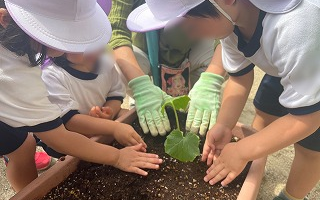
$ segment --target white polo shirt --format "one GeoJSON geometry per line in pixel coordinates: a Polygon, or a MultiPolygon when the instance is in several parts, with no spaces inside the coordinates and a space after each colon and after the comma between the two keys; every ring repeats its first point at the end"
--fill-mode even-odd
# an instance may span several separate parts
{"type": "Polygon", "coordinates": [[[281,77],[281,83],[284,88],[279,100],[282,105],[287,108],[290,113],[298,115],[311,113],[320,110],[320,0],[303,0],[296,5],[294,9],[288,12],[280,14],[265,13],[264,10],[260,12],[259,22],[252,39],[247,43],[243,38],[238,27],[235,28],[234,33],[221,41],[223,49],[222,53],[224,66],[231,76],[241,76],[251,71],[255,65],[271,76],[281,77]]]}
{"type": "Polygon", "coordinates": [[[41,78],[41,71],[40,67],[31,67],[27,56],[18,56],[0,45],[0,88],[1,92],[0,99],[0,121],[14,128],[21,128],[26,131],[31,132],[44,132],[56,128],[62,124],[60,117],[60,111],[58,107],[50,102],[48,98],[48,94],[46,87],[41,78]]]}
{"type": "Polygon", "coordinates": [[[60,109],[62,118],[65,123],[75,115],[80,113],[83,114],[89,114],[89,112],[93,106],[97,106],[101,107],[109,100],[117,100],[122,101],[126,94],[125,86],[115,66],[113,59],[106,55],[99,60],[99,65],[94,73],[90,73],[82,72],[70,67],[60,67],[52,63],[43,70],[42,80],[46,83],[47,89],[50,95],[49,98],[51,102],[57,105],[60,109]]]}

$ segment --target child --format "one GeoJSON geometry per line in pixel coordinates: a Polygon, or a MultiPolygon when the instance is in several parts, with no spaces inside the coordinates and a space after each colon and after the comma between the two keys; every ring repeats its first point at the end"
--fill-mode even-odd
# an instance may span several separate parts
{"type": "Polygon", "coordinates": [[[112,137],[117,138],[125,143],[137,145],[119,150],[107,145],[97,143],[80,134],[66,130],[60,118],[61,110],[49,101],[47,90],[41,78],[41,69],[37,66],[45,60],[46,56],[53,57],[61,56],[65,52],[72,52],[79,53],[89,50],[98,49],[105,46],[111,34],[111,27],[104,12],[97,4],[95,0],[82,1],[78,0],[71,1],[55,0],[48,1],[36,0],[28,1],[6,0],[0,0],[0,86],[2,93],[0,97],[0,155],[5,155],[9,160],[7,168],[7,176],[12,186],[17,192],[37,177],[37,173],[34,160],[36,142],[31,132],[52,148],[59,152],[72,155],[87,161],[114,166],[124,171],[133,172],[143,175],[148,174],[140,168],[157,169],[162,161],[157,155],[144,153],[146,149],[146,145],[133,129],[129,126],[111,121],[102,120],[96,121],[96,124],[109,124],[108,134],[112,137]]]}
{"type": "MultiPolygon", "coordinates": [[[[115,118],[119,113],[121,109],[121,105],[125,96],[125,87],[111,57],[107,55],[103,50],[98,52],[83,55],[81,54],[74,54],[68,53],[61,57],[53,58],[51,63],[43,70],[42,78],[46,85],[49,93],[49,100],[60,108],[62,113],[61,117],[67,129],[73,131],[80,133],[88,137],[99,135],[108,135],[110,130],[114,129],[113,124],[105,123],[99,123],[99,118],[111,120],[115,118]]],[[[133,145],[136,143],[123,143],[120,138],[115,138],[124,145],[133,145]]],[[[51,152],[51,156],[60,157],[61,155],[51,152]]],[[[139,137],[137,134],[135,137],[139,137]]]]}
{"type": "Polygon", "coordinates": [[[99,118],[109,119],[111,120],[118,115],[121,109],[121,105],[125,96],[125,87],[111,57],[101,51],[102,52],[93,53],[85,55],[68,53],[60,57],[51,59],[54,62],[43,71],[42,77],[48,89],[49,95],[49,99],[60,107],[62,111],[62,116],[69,116],[68,118],[72,119],[71,112],[84,114],[99,118]]]}
{"type": "Polygon", "coordinates": [[[146,5],[137,9],[128,20],[128,27],[142,27],[149,30],[164,26],[179,17],[185,15],[181,25],[190,34],[195,37],[206,37],[221,38],[223,62],[225,69],[230,73],[230,78],[225,90],[221,109],[216,124],[208,133],[203,151],[203,160],[211,165],[204,180],[213,185],[223,179],[222,183],[224,187],[233,180],[244,168],[248,161],[264,157],[291,144],[295,144],[295,156],[286,187],[276,199],[303,199],[320,180],[320,78],[320,44],[320,0],[271,0],[267,1],[257,0],[184,0],[179,1],[165,0],[161,4],[155,4],[156,0],[148,0],[146,5]],[[256,64],[267,73],[261,84],[255,100],[257,115],[254,123],[259,132],[236,143],[229,144],[231,132],[237,121],[244,106],[253,83],[253,69],[256,64]],[[220,156],[213,161],[215,154],[220,156]]]}

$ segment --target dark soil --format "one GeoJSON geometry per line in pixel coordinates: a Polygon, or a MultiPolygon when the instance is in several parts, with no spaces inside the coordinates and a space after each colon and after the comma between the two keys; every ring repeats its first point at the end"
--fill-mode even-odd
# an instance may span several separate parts
{"type": "MultiPolygon", "coordinates": [[[[219,184],[211,186],[203,181],[207,166],[198,159],[194,162],[184,163],[178,161],[165,154],[163,145],[165,138],[161,137],[153,137],[149,135],[142,135],[148,146],[148,151],[159,155],[164,161],[159,170],[155,171],[150,171],[148,176],[144,177],[133,174],[126,173],[112,167],[83,162],[79,166],[78,170],[69,176],[65,181],[55,188],[47,195],[42,199],[49,200],[47,199],[90,200],[141,200],[162,199],[169,200],[173,199],[182,200],[203,200],[207,199],[218,200],[236,200],[248,171],[249,167],[235,180],[227,187],[223,187],[219,184]]],[[[137,121],[132,125],[139,134],[143,133],[137,121]]],[[[180,121],[185,121],[185,116],[179,113],[180,121]]],[[[172,116],[170,112],[168,116],[172,116]]],[[[180,127],[184,127],[183,123],[180,127]]]]}

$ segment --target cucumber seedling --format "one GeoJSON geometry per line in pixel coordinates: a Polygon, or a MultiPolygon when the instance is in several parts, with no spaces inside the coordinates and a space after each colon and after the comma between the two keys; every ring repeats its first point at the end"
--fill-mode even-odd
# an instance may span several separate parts
{"type": "Polygon", "coordinates": [[[188,132],[184,134],[180,128],[179,120],[177,112],[178,111],[186,112],[190,98],[186,96],[177,97],[171,98],[165,102],[162,106],[162,114],[167,106],[172,107],[175,117],[177,129],[175,129],[168,135],[164,144],[165,152],[172,157],[180,161],[185,162],[193,162],[196,157],[200,155],[200,148],[199,150],[200,139],[198,135],[193,133],[188,132]]]}

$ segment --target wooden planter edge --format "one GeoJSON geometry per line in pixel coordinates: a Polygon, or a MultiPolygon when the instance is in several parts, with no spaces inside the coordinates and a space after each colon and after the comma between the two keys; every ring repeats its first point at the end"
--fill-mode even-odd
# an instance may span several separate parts
{"type": "MultiPolygon", "coordinates": [[[[40,199],[47,194],[50,190],[58,185],[62,182],[72,173],[76,170],[79,163],[80,159],[71,156],[67,156],[61,159],[52,167],[36,179],[14,196],[10,200],[36,200],[40,199]]],[[[262,159],[253,161],[247,176],[242,187],[237,200],[256,200],[264,173],[265,162],[262,159]]],[[[247,136],[252,134],[256,131],[249,127],[238,123],[236,128],[233,131],[235,135],[241,138],[245,135],[247,136]]],[[[121,117],[117,120],[118,122],[130,124],[136,119],[137,115],[134,108],[127,113],[121,117]]],[[[91,139],[101,143],[105,142],[103,137],[95,137],[91,139]]]]}

